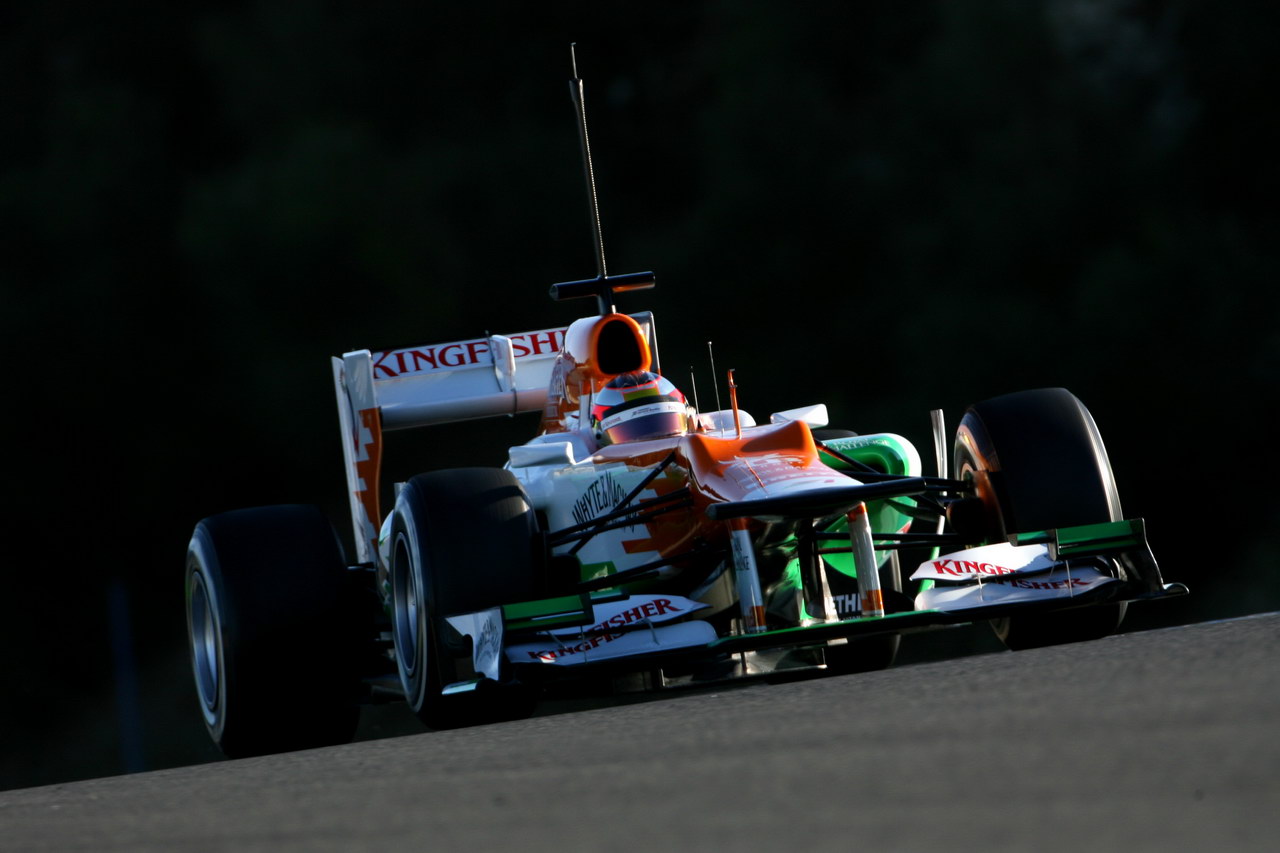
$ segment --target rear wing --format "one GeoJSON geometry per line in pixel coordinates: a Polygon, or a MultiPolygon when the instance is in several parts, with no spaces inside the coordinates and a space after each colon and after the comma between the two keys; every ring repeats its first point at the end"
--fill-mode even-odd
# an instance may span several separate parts
{"type": "MultiPolygon", "coordinates": [[[[380,351],[356,350],[332,359],[333,371],[358,562],[374,563],[377,555],[379,474],[383,431],[543,410],[553,367],[562,347],[567,327],[508,335],[496,335],[457,342],[380,351]]],[[[651,312],[631,315],[640,325],[656,358],[656,333],[651,312]]]]}

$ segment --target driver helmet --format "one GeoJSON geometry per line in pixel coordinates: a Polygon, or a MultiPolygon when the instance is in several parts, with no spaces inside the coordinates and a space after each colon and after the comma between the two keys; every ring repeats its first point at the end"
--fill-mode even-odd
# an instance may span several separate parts
{"type": "Polygon", "coordinates": [[[687,431],[689,422],[689,409],[684,395],[669,381],[654,372],[636,371],[619,375],[610,380],[595,397],[591,412],[592,424],[602,445],[683,434],[687,431]]]}

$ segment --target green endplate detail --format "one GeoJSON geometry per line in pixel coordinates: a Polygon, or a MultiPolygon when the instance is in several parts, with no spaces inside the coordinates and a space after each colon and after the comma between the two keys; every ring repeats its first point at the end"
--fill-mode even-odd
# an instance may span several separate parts
{"type": "Polygon", "coordinates": [[[581,580],[586,581],[593,580],[617,573],[616,564],[612,561],[604,561],[595,563],[582,563],[580,569],[580,573],[581,580]]]}
{"type": "Polygon", "coordinates": [[[593,617],[592,599],[590,595],[582,594],[506,605],[502,607],[505,630],[516,631],[531,629],[542,630],[585,624],[592,621],[593,617]]]}
{"type": "Polygon", "coordinates": [[[1010,538],[1014,545],[1048,544],[1052,553],[1062,560],[1076,555],[1125,550],[1141,546],[1145,541],[1145,525],[1142,519],[1127,520],[1016,534],[1010,538]]]}

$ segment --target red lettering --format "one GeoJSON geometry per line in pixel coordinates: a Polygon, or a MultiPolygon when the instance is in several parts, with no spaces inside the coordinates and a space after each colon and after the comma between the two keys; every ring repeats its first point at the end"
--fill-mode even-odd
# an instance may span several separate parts
{"type": "Polygon", "coordinates": [[[465,357],[463,353],[463,347],[459,344],[449,344],[438,351],[437,355],[440,364],[449,367],[457,367],[464,363],[465,357]],[[458,354],[455,356],[449,356],[445,355],[451,350],[456,350],[458,354]]]}
{"type": "Polygon", "coordinates": [[[387,377],[394,377],[398,375],[397,371],[383,363],[392,354],[388,352],[386,353],[379,353],[376,361],[373,362],[373,370],[375,373],[380,370],[384,372],[387,377]]]}
{"type": "Polygon", "coordinates": [[[468,363],[473,364],[479,363],[479,355],[482,353],[487,354],[489,350],[488,342],[484,340],[468,342],[467,347],[469,359],[468,363]]]}
{"type": "Polygon", "coordinates": [[[430,365],[431,370],[438,367],[434,351],[432,348],[425,351],[415,350],[411,351],[415,371],[421,370],[424,362],[430,365]]]}
{"type": "Polygon", "coordinates": [[[524,335],[519,335],[510,338],[514,357],[519,358],[528,355],[530,352],[529,348],[523,342],[526,336],[524,335]]]}
{"type": "Polygon", "coordinates": [[[542,354],[544,341],[542,339],[545,335],[545,346],[549,352],[553,352],[558,351],[561,347],[557,344],[556,340],[559,330],[543,333],[534,333],[529,336],[530,340],[532,354],[542,354]]]}
{"type": "Polygon", "coordinates": [[[948,568],[947,564],[953,561],[949,560],[935,560],[934,563],[935,568],[940,572],[952,575],[957,575],[961,573],[948,568]]]}

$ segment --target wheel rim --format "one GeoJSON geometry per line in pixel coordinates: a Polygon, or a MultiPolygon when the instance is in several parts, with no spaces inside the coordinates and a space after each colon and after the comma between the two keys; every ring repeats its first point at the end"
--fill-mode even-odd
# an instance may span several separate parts
{"type": "Polygon", "coordinates": [[[192,585],[189,602],[189,636],[193,659],[193,666],[197,691],[207,717],[211,718],[217,713],[221,673],[221,659],[217,619],[202,572],[195,572],[192,576],[192,585]]]}
{"type": "Polygon", "coordinates": [[[397,658],[405,676],[411,678],[416,674],[420,649],[419,640],[419,597],[418,582],[410,560],[408,545],[404,535],[397,536],[392,566],[394,636],[397,658]]]}

